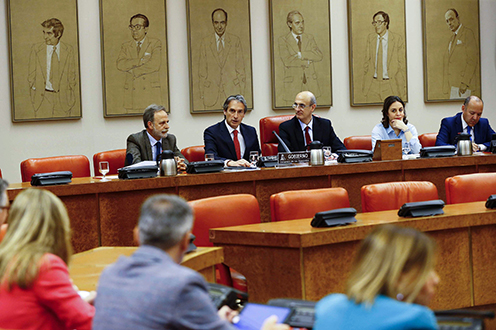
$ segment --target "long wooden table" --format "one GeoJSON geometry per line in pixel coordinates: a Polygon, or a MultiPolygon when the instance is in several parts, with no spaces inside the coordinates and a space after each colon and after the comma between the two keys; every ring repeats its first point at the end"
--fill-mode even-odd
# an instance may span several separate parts
{"type": "MultiPolygon", "coordinates": [[[[113,263],[121,256],[131,256],[138,247],[100,247],[94,249],[73,255],[71,261],[69,269],[70,275],[74,283],[80,290],[89,291],[96,290],[99,277],[104,268],[113,263]]],[[[198,247],[196,251],[186,254],[181,264],[182,265],[197,271],[203,275],[208,282],[215,282],[215,270],[214,265],[223,262],[223,253],[222,248],[216,247],[198,247]]]]}
{"type": "MultiPolygon", "coordinates": [[[[261,218],[263,222],[270,221],[270,195],[286,190],[334,187],[343,187],[348,191],[351,206],[361,211],[360,187],[367,184],[396,181],[424,180],[433,182],[437,186],[440,198],[445,200],[445,191],[444,180],[448,177],[461,174],[480,172],[496,172],[496,155],[491,155],[430,159],[386,161],[355,164],[338,164],[325,166],[303,167],[276,169],[272,168],[255,171],[188,175],[180,175],[173,177],[160,177],[151,179],[102,181],[92,178],[74,178],[71,184],[66,185],[45,187],[61,198],[67,207],[70,216],[73,233],[73,243],[76,253],[100,246],[129,246],[133,244],[132,231],[137,222],[140,207],[144,200],[150,196],[159,193],[177,194],[188,200],[230,194],[245,193],[255,195],[260,205],[261,218]]],[[[20,183],[9,186],[8,195],[11,201],[24,189],[30,187],[30,183],[20,183]]]]}
{"type": "Polygon", "coordinates": [[[211,241],[216,245],[224,248],[225,263],[246,276],[250,301],[266,303],[269,299],[285,297],[313,300],[318,300],[331,292],[345,292],[346,282],[358,244],[373,228],[380,224],[391,223],[416,228],[431,235],[437,241],[438,253],[436,270],[441,279],[436,296],[430,307],[434,309],[447,309],[495,305],[496,299],[496,210],[485,209],[484,202],[477,202],[444,206],[444,215],[431,217],[409,218],[399,218],[396,211],[387,211],[356,214],[357,223],[342,227],[328,228],[312,228],[308,219],[249,225],[215,229],[210,232],[211,241]]]}

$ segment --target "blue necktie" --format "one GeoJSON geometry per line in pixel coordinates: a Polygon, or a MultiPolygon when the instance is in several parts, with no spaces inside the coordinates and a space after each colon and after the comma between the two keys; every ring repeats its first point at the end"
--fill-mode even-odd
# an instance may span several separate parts
{"type": "Polygon", "coordinates": [[[156,151],[156,160],[158,163],[159,159],[159,158],[161,154],[161,150],[162,146],[161,147],[161,142],[157,142],[155,145],[156,151]]]}
{"type": "MultiPolygon", "coordinates": [[[[467,127],[467,132],[470,136],[471,134],[472,127],[468,126],[467,127]]],[[[472,140],[472,136],[471,135],[470,140],[472,140]]]]}

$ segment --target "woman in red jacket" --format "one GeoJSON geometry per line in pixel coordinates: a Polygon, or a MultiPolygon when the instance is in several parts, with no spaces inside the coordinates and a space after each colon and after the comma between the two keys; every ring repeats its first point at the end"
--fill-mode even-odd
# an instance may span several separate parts
{"type": "Polygon", "coordinates": [[[54,194],[46,190],[38,189],[28,189],[18,195],[11,207],[8,221],[9,227],[0,247],[0,329],[90,329],[95,310],[89,303],[81,299],[73,286],[69,277],[67,265],[72,253],[70,238],[70,222],[65,206],[54,194]]]}

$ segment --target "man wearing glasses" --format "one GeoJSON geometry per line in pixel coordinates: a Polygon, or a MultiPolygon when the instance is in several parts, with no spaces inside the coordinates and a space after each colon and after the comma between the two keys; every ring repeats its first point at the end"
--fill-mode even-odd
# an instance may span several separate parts
{"type": "Polygon", "coordinates": [[[406,99],[406,59],[406,52],[404,42],[400,35],[389,31],[390,18],[388,14],[382,11],[373,14],[373,19],[372,24],[376,33],[369,34],[365,51],[364,68],[364,73],[362,91],[368,103],[382,103],[387,96],[396,95],[403,99],[406,99]]]}
{"type": "Polygon", "coordinates": [[[150,25],[148,19],[144,14],[137,14],[131,17],[129,27],[133,40],[123,43],[116,63],[117,69],[125,73],[123,106],[127,113],[141,113],[150,103],[162,104],[161,93],[161,87],[159,73],[161,62],[161,40],[146,36],[150,25]]]}
{"type": "MultiPolygon", "coordinates": [[[[347,149],[335,133],[330,120],[314,116],[313,113],[316,107],[316,99],[313,93],[306,91],[297,93],[293,107],[295,110],[295,117],[287,121],[280,124],[279,129],[280,136],[291,151],[306,151],[309,143],[315,140],[322,142],[324,146],[330,146],[334,153],[338,150],[347,149]]],[[[284,152],[284,149],[280,143],[278,147],[279,152],[284,152]]]]}
{"type": "Polygon", "coordinates": [[[3,238],[4,232],[3,224],[6,222],[8,215],[8,211],[10,206],[8,197],[6,191],[6,190],[8,186],[8,182],[2,179],[0,179],[0,226],[2,226],[2,230],[0,230],[0,243],[3,238]]]}

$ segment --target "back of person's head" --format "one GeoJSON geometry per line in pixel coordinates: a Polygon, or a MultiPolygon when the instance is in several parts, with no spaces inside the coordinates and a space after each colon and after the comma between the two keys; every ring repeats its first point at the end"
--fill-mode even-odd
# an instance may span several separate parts
{"type": "Polygon", "coordinates": [[[57,196],[47,190],[31,188],[20,193],[12,204],[8,219],[9,229],[0,245],[0,274],[2,281],[7,281],[9,287],[15,283],[22,288],[27,288],[36,278],[40,266],[39,260],[46,253],[51,253],[58,256],[67,264],[72,254],[72,248],[70,240],[70,221],[65,206],[57,196]]]}
{"type": "Polygon", "coordinates": [[[178,196],[161,194],[148,198],[142,206],[139,222],[139,237],[141,245],[151,245],[159,248],[163,250],[167,250],[178,244],[187,232],[191,230],[193,223],[193,213],[191,208],[184,199],[178,196]]]}
{"type": "Polygon", "coordinates": [[[413,302],[419,293],[434,267],[435,257],[435,244],[433,240],[416,229],[391,225],[385,225],[377,228],[364,239],[358,251],[352,272],[348,282],[347,295],[357,303],[367,303],[372,304],[376,296],[380,294],[393,298],[401,297],[404,302],[413,302]]]}

